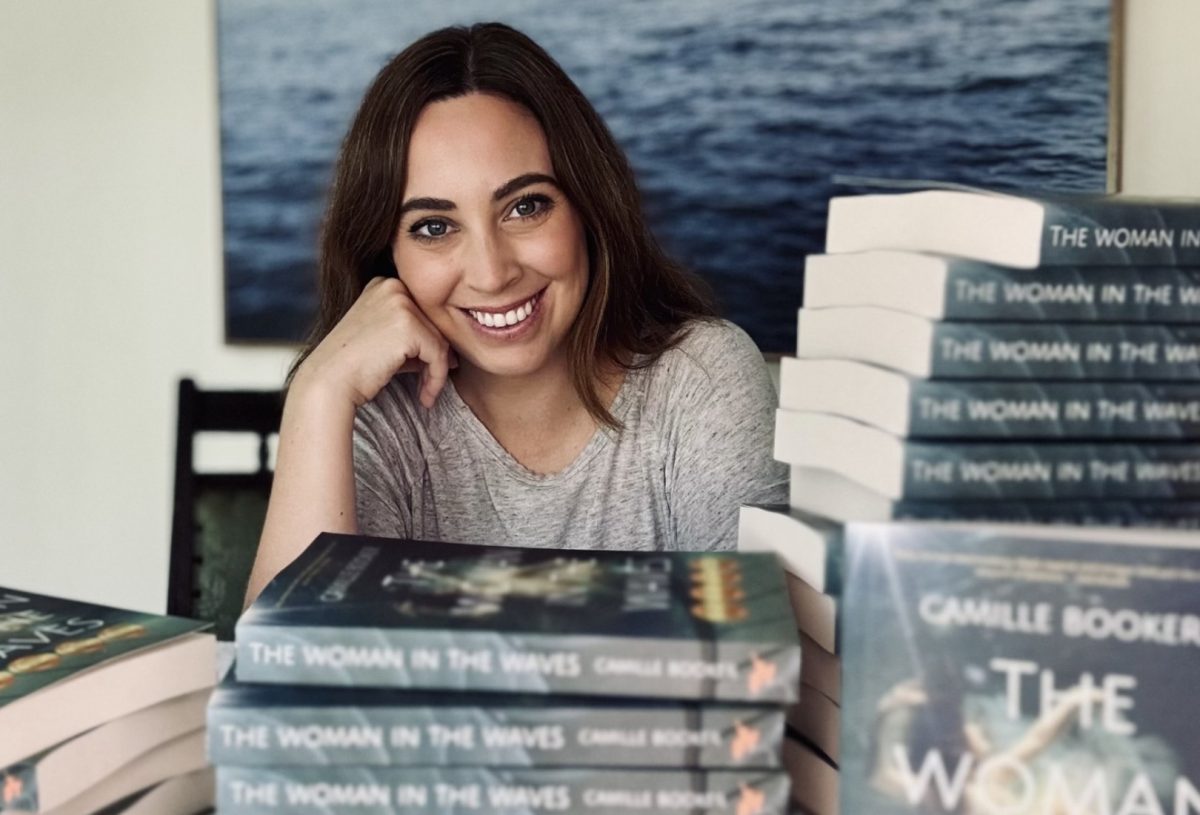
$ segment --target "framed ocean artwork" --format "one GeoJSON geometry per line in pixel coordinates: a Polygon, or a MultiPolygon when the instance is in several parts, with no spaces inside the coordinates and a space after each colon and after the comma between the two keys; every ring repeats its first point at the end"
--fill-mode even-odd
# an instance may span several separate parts
{"type": "Polygon", "coordinates": [[[668,251],[710,282],[725,316],[744,327],[766,353],[793,353],[805,255],[821,250],[827,202],[842,176],[937,180],[1008,189],[1103,191],[1106,186],[1112,17],[1109,0],[844,0],[613,0],[601,3],[563,3],[556,0],[345,0],[217,0],[227,342],[295,343],[305,335],[315,310],[315,261],[320,219],[338,145],[367,85],[385,61],[415,39],[441,26],[499,19],[528,33],[556,58],[601,113],[634,165],[650,222],[668,251]]]}

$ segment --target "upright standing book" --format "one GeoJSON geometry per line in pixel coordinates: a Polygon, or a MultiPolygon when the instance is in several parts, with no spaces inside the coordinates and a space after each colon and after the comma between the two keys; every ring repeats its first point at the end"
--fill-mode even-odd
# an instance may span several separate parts
{"type": "Polygon", "coordinates": [[[1195,693],[1200,643],[1200,538],[1189,532],[911,524],[852,524],[847,528],[841,638],[844,673],[841,746],[841,812],[880,815],[963,813],[1145,813],[1185,815],[1200,811],[1200,712],[1195,693]]]}
{"type": "Polygon", "coordinates": [[[779,566],[770,554],[576,551],[462,545],[323,534],[269,585],[237,623],[237,678],[253,682],[593,694],[786,703],[794,700],[799,681],[800,652],[779,566]]]}

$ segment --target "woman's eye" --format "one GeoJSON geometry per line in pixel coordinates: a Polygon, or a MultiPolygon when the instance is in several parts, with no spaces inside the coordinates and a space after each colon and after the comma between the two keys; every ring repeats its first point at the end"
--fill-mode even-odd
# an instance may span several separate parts
{"type": "Polygon", "coordinates": [[[442,220],[432,219],[426,219],[413,224],[409,231],[414,237],[426,239],[434,239],[443,237],[450,232],[450,227],[448,223],[442,220]]]}
{"type": "Polygon", "coordinates": [[[515,203],[510,211],[510,217],[521,219],[533,217],[542,214],[548,210],[552,204],[551,200],[547,197],[543,195],[530,195],[519,200],[515,203]]]}

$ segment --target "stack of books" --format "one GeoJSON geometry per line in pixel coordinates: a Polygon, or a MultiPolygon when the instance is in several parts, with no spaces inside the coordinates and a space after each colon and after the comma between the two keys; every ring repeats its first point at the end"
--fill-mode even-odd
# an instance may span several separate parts
{"type": "Polygon", "coordinates": [[[782,360],[775,455],[793,466],[791,505],[839,520],[879,520],[901,517],[1195,527],[1200,510],[1200,202],[1169,203],[1113,197],[1037,200],[989,193],[939,190],[833,199],[829,206],[827,253],[807,259],[804,306],[799,315],[798,358],[782,360]]]}
{"type": "MultiPolygon", "coordinates": [[[[789,775],[783,768],[784,707],[796,700],[802,654],[773,555],[563,551],[449,544],[324,534],[271,583],[237,623],[235,675],[218,688],[209,707],[209,756],[217,768],[217,801],[221,815],[267,811],[451,813],[481,812],[710,813],[765,815],[789,810],[789,775]]],[[[791,798],[806,799],[802,783],[791,798]]]]}
{"type": "MultiPolygon", "coordinates": [[[[904,807],[889,809],[857,792],[880,760],[861,743],[874,710],[897,701],[865,688],[868,678],[893,676],[877,638],[908,642],[910,663],[935,637],[913,644],[914,624],[894,606],[875,617],[862,612],[865,600],[848,598],[852,530],[865,521],[1007,522],[1037,524],[1043,535],[1070,534],[1069,526],[1154,526],[1200,529],[1200,203],[1081,197],[1038,200],[963,189],[837,198],[831,201],[826,250],[806,261],[805,303],[799,314],[797,356],[782,359],[775,456],[792,466],[788,507],[742,507],[738,549],[778,552],[807,655],[800,701],[789,713],[789,730],[840,768],[843,812],[991,811],[982,803],[958,802],[939,810],[924,789],[904,807]]],[[[1000,579],[987,590],[1002,599],[1017,587],[1000,579]]],[[[987,617],[992,607],[967,604],[966,618],[987,617]]],[[[913,598],[880,595],[878,609],[913,598]]],[[[997,812],[1058,811],[995,805],[997,812]]],[[[926,732],[926,737],[964,740],[963,734],[926,732]]],[[[942,771],[926,768],[925,782],[942,771]]]]}
{"type": "Polygon", "coordinates": [[[838,637],[838,613],[841,578],[840,546],[843,532],[841,524],[785,506],[749,505],[740,508],[738,538],[738,549],[743,552],[775,553],[785,574],[786,587],[803,652],[799,698],[787,711],[788,754],[804,764],[811,784],[821,790],[820,798],[828,803],[813,812],[837,812],[842,669],[838,637]]]}
{"type": "Polygon", "coordinates": [[[970,519],[1112,525],[1197,526],[1200,522],[1200,202],[1162,202],[1113,197],[1078,197],[1041,200],[978,192],[934,190],[912,193],[834,198],[830,205],[826,254],[807,258],[804,307],[800,310],[797,358],[783,359],[775,457],[793,465],[790,505],[836,520],[905,518],[970,519]]]}
{"type": "Polygon", "coordinates": [[[216,642],[204,623],[125,610],[0,588],[0,812],[40,813],[58,815],[92,812],[187,815],[208,809],[213,803],[213,780],[204,755],[205,706],[216,679],[216,642]]]}

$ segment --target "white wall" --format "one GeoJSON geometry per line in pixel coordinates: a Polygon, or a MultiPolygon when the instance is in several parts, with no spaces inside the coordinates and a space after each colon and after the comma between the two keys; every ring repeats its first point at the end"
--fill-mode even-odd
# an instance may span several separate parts
{"type": "MultiPolygon", "coordinates": [[[[233,349],[222,345],[218,140],[213,6],[211,0],[32,0],[0,3],[0,584],[159,611],[164,605],[169,538],[175,381],[186,373],[209,385],[277,386],[291,352],[281,349],[233,349]]],[[[1200,194],[1200,113],[1195,104],[1200,56],[1190,38],[1200,27],[1200,5],[1191,0],[1130,0],[1127,36],[1124,186],[1128,190],[1200,194]]]]}
{"type": "Polygon", "coordinates": [[[1121,190],[1134,193],[1200,197],[1200,50],[1196,46],[1196,36],[1200,29],[1200,4],[1192,0],[1126,0],[1124,78],[1125,91],[1122,146],[1121,190]]]}
{"type": "Polygon", "coordinates": [[[221,238],[213,7],[208,0],[108,0],[102,3],[50,1],[0,4],[0,584],[151,610],[164,609],[169,542],[176,380],[187,373],[210,385],[278,385],[290,353],[282,349],[230,349],[221,344],[221,238]]]}

